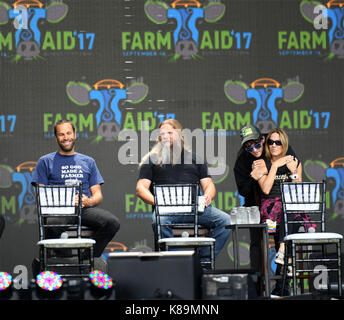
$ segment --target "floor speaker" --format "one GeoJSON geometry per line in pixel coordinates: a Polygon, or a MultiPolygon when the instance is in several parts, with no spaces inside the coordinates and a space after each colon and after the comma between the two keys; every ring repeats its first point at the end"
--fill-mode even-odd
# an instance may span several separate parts
{"type": "Polygon", "coordinates": [[[257,299],[259,294],[259,278],[257,273],[241,270],[216,270],[214,271],[205,271],[202,277],[202,299],[207,300],[242,300],[257,299]]]}
{"type": "Polygon", "coordinates": [[[108,257],[108,271],[115,283],[116,299],[144,299],[148,300],[171,299],[186,299],[191,300],[200,298],[201,271],[199,258],[194,251],[170,251],[166,252],[152,252],[148,253],[136,252],[110,253],[108,257]]]}

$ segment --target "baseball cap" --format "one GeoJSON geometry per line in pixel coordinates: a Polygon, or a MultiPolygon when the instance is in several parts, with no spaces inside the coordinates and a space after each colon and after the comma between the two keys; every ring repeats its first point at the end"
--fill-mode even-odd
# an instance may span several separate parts
{"type": "Polygon", "coordinates": [[[242,145],[246,142],[250,140],[254,140],[258,139],[261,135],[261,133],[259,129],[253,125],[249,125],[244,127],[240,130],[241,144],[242,145]]]}

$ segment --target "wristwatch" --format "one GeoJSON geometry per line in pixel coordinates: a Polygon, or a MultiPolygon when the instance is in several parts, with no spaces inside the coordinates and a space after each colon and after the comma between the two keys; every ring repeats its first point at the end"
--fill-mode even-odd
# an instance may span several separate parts
{"type": "Polygon", "coordinates": [[[295,174],[291,174],[289,177],[293,180],[294,180],[298,179],[298,175],[296,172],[295,174]]]}

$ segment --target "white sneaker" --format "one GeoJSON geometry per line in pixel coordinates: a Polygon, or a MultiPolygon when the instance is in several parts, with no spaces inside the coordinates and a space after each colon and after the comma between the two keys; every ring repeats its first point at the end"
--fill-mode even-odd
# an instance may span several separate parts
{"type": "Polygon", "coordinates": [[[275,262],[275,263],[279,264],[284,265],[284,252],[282,251],[278,251],[276,255],[275,262]]]}
{"type": "MultiPolygon", "coordinates": [[[[288,268],[287,276],[292,277],[293,275],[293,267],[289,265],[288,268]]],[[[298,272],[296,272],[296,276],[298,276],[301,274],[298,272]]]]}

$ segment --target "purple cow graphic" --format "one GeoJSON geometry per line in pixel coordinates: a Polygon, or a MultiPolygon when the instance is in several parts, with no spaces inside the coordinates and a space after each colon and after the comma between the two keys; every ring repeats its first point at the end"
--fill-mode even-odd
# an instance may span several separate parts
{"type": "Polygon", "coordinates": [[[43,8],[43,4],[37,0],[19,0],[13,4],[13,8],[12,8],[4,2],[0,2],[0,25],[8,23],[11,18],[16,29],[15,38],[16,55],[14,59],[16,61],[23,57],[26,60],[30,60],[39,57],[41,42],[41,32],[38,25],[40,20],[43,19],[51,23],[57,23],[64,19],[68,11],[68,6],[60,1],[51,2],[46,8],[43,8]]]}
{"type": "Polygon", "coordinates": [[[229,80],[225,82],[224,89],[226,97],[232,102],[236,104],[242,104],[246,103],[248,99],[253,99],[256,105],[256,107],[253,112],[253,123],[263,132],[267,132],[278,125],[278,111],[276,107],[276,103],[277,99],[283,99],[283,101],[290,103],[297,101],[303,94],[304,88],[303,84],[297,81],[288,81],[286,85],[282,87],[276,80],[269,78],[261,78],[253,81],[249,87],[245,82],[229,80]]]}
{"type": "Polygon", "coordinates": [[[94,84],[92,88],[89,84],[81,82],[69,82],[66,89],[69,99],[76,104],[83,106],[88,105],[91,101],[95,101],[100,106],[96,114],[96,120],[98,131],[98,140],[103,138],[107,141],[113,141],[118,135],[121,127],[122,119],[122,113],[120,109],[120,103],[124,104],[127,102],[133,104],[137,104],[144,100],[148,93],[148,86],[143,83],[142,79],[132,80],[126,89],[122,83],[117,80],[111,79],[104,79],[94,84]]]}
{"type": "Polygon", "coordinates": [[[330,48],[330,54],[328,57],[328,59],[334,58],[332,57],[344,58],[344,2],[337,0],[332,0],[328,1],[325,8],[323,4],[317,1],[307,1],[303,0],[300,5],[300,9],[303,16],[308,22],[314,24],[320,12],[315,8],[323,8],[321,13],[323,18],[328,18],[331,23],[331,27],[328,33],[330,48]]]}
{"type": "Polygon", "coordinates": [[[175,47],[175,54],[172,60],[176,60],[181,57],[184,59],[189,59],[197,55],[198,51],[199,32],[196,25],[198,19],[203,19],[207,22],[213,23],[221,19],[225,11],[225,6],[218,0],[211,0],[206,6],[202,7],[202,4],[196,0],[177,0],[172,3],[170,7],[162,1],[157,1],[149,0],[144,4],[145,13],[151,21],[157,24],[166,24],[169,18],[175,20],[177,24],[176,28],[173,34],[173,38],[175,47]]]}

